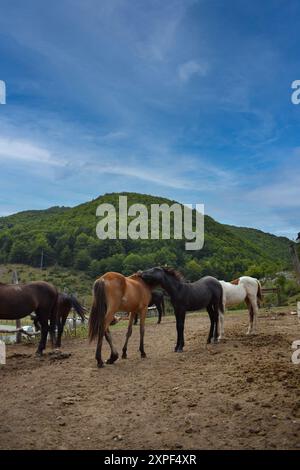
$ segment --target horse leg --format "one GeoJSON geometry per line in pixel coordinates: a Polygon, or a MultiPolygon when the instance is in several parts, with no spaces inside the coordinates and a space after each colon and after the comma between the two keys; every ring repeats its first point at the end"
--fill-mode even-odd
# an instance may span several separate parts
{"type": "Polygon", "coordinates": [[[60,348],[61,346],[61,339],[64,329],[66,321],[66,317],[65,319],[60,319],[58,322],[57,329],[58,327],[57,333],[56,344],[56,348],[60,348]]]}
{"type": "Polygon", "coordinates": [[[134,319],[136,314],[132,312],[130,312],[129,317],[129,322],[127,331],[126,335],[126,339],[122,350],[122,359],[126,359],[127,357],[127,347],[129,339],[132,333],[132,327],[134,319]]]}
{"type": "Polygon", "coordinates": [[[158,319],[157,324],[160,324],[161,323],[162,315],[162,307],[160,303],[159,303],[155,305],[157,306],[156,307],[158,311],[158,319]]]}
{"type": "Polygon", "coordinates": [[[41,356],[42,356],[43,352],[44,349],[45,351],[47,339],[48,333],[48,328],[49,330],[48,323],[48,318],[43,318],[42,314],[40,318],[41,330],[41,336],[37,351],[36,350],[36,355],[41,356]]]}
{"type": "Polygon", "coordinates": [[[251,296],[246,299],[247,305],[248,305],[249,315],[249,326],[247,332],[248,335],[252,334],[256,334],[257,318],[258,309],[257,302],[256,298],[251,296]]]}
{"type": "Polygon", "coordinates": [[[109,326],[111,323],[114,317],[114,315],[116,311],[114,308],[108,308],[105,316],[104,333],[100,334],[100,332],[99,331],[97,344],[95,357],[97,361],[97,365],[99,369],[100,368],[104,366],[104,363],[102,359],[102,352],[103,336],[105,335],[106,339],[108,342],[111,348],[111,355],[109,361],[108,359],[108,364],[113,362],[109,362],[112,359],[114,359],[113,363],[117,359],[118,354],[116,350],[113,345],[111,335],[109,331],[109,326]]]}
{"type": "Polygon", "coordinates": [[[259,308],[258,305],[257,300],[255,297],[253,304],[253,334],[257,334],[257,320],[259,308]]]}
{"type": "Polygon", "coordinates": [[[251,334],[253,327],[253,312],[251,303],[249,298],[247,297],[246,296],[245,301],[247,305],[249,316],[249,323],[248,328],[246,334],[249,335],[251,334]]]}
{"type": "Polygon", "coordinates": [[[109,344],[111,350],[111,354],[110,358],[105,362],[108,364],[112,364],[117,360],[119,356],[117,351],[113,344],[111,334],[108,328],[107,331],[105,333],[105,337],[107,341],[109,344]]]}
{"type": "Polygon", "coordinates": [[[34,315],[36,316],[32,317],[32,318],[34,325],[36,331],[40,331],[41,327],[37,314],[34,315]]]}
{"type": "Polygon", "coordinates": [[[218,303],[213,306],[214,315],[214,334],[213,332],[214,343],[217,343],[218,341],[219,333],[218,329],[219,331],[219,303],[218,303]]]}
{"type": "Polygon", "coordinates": [[[98,368],[102,368],[104,365],[102,358],[102,350],[103,336],[99,331],[98,337],[96,349],[95,358],[97,361],[97,366],[98,368]]]}
{"type": "Polygon", "coordinates": [[[224,312],[221,312],[219,309],[219,329],[220,333],[218,339],[219,340],[223,339],[224,337],[224,319],[225,305],[224,307],[224,312]]]}
{"type": "Polygon", "coordinates": [[[97,344],[96,349],[95,358],[97,362],[97,366],[98,368],[102,368],[104,365],[104,363],[102,357],[102,350],[103,338],[104,334],[110,323],[113,317],[113,313],[109,315],[110,320],[109,324],[108,322],[108,318],[107,311],[104,322],[105,321],[104,329],[101,333],[99,330],[97,344]]]}
{"type": "Polygon", "coordinates": [[[184,342],[184,330],[185,316],[186,312],[181,310],[177,310],[175,313],[176,319],[177,339],[177,343],[175,348],[175,352],[183,352],[184,342]]]}
{"type": "Polygon", "coordinates": [[[136,313],[134,321],[134,325],[137,325],[138,321],[138,314],[136,313]]]}
{"type": "Polygon", "coordinates": [[[142,358],[146,358],[146,354],[144,350],[144,339],[145,325],[145,321],[148,309],[147,307],[146,309],[141,312],[140,317],[140,348],[139,348],[141,355],[142,358]]]}
{"type": "Polygon", "coordinates": [[[215,321],[215,317],[213,308],[211,305],[207,307],[208,315],[209,313],[210,323],[211,323],[208,337],[207,342],[207,344],[210,344],[214,333],[215,321]]]}
{"type": "Polygon", "coordinates": [[[70,309],[68,306],[66,307],[62,304],[58,311],[56,316],[57,320],[57,330],[56,347],[59,348],[61,347],[61,339],[64,329],[66,322],[70,309]]]}

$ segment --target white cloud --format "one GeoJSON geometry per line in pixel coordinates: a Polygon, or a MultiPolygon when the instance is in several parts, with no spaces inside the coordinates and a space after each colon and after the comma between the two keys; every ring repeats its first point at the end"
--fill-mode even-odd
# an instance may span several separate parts
{"type": "Polygon", "coordinates": [[[129,164],[125,165],[121,162],[124,160],[113,157],[106,159],[97,159],[99,163],[88,161],[80,168],[80,172],[88,170],[101,174],[113,174],[137,179],[142,181],[149,182],[162,187],[183,190],[189,189],[200,193],[204,191],[211,192],[215,192],[216,187],[220,189],[224,188],[228,189],[236,185],[236,178],[234,174],[217,166],[211,164],[202,159],[192,157],[188,155],[176,155],[170,151],[150,158],[150,164],[148,158],[143,162],[138,158],[127,158],[129,164]]]}
{"type": "Polygon", "coordinates": [[[208,69],[208,64],[204,62],[200,63],[200,62],[195,60],[191,60],[181,64],[178,68],[178,76],[180,81],[185,83],[189,81],[192,77],[194,75],[202,76],[202,77],[207,75],[208,69]]]}
{"type": "Polygon", "coordinates": [[[117,141],[125,138],[128,136],[127,132],[123,131],[111,131],[113,132],[108,132],[108,133],[99,137],[99,140],[105,142],[117,141]]]}
{"type": "Polygon", "coordinates": [[[249,194],[249,199],[262,202],[266,206],[277,209],[300,208],[300,175],[292,172],[288,175],[282,174],[283,181],[276,181],[272,183],[256,189],[249,194]]]}
{"type": "Polygon", "coordinates": [[[62,166],[65,162],[57,159],[52,155],[50,151],[30,141],[25,140],[21,140],[10,138],[0,137],[0,160],[17,160],[21,162],[28,163],[34,163],[51,165],[58,166],[62,166]]]}

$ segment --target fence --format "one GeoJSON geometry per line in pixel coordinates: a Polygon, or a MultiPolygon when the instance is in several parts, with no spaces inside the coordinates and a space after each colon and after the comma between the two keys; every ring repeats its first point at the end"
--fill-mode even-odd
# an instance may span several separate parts
{"type": "Polygon", "coordinates": [[[262,293],[263,295],[270,294],[276,294],[277,296],[277,305],[280,305],[280,291],[279,287],[275,287],[273,288],[262,288],[262,293]]]}

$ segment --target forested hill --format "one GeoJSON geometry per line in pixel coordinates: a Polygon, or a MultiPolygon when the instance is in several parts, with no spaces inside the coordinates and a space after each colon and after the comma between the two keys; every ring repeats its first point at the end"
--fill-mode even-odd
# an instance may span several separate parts
{"type": "MultiPolygon", "coordinates": [[[[119,271],[127,274],[159,264],[167,264],[177,267],[192,280],[208,273],[224,279],[230,279],[246,273],[260,277],[290,266],[288,247],[289,239],[282,237],[278,237],[254,229],[234,227],[220,224],[208,216],[205,216],[205,243],[203,249],[198,251],[185,251],[185,240],[99,240],[96,235],[96,225],[99,220],[96,216],[96,209],[100,203],[111,203],[118,208],[118,193],[104,194],[96,199],[72,208],[64,207],[54,207],[46,210],[28,211],[0,218],[0,263],[21,263],[33,266],[39,266],[43,250],[45,266],[49,266],[55,264],[84,271],[93,277],[107,271],[119,271]]],[[[152,204],[172,203],[168,199],[133,193],[120,193],[128,196],[128,205],[135,203],[144,203],[148,208],[152,204]]]]}

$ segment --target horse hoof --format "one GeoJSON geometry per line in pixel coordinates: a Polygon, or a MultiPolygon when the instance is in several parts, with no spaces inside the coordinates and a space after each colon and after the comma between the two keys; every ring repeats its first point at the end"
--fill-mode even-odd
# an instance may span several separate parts
{"type": "Polygon", "coordinates": [[[112,364],[118,359],[119,355],[117,354],[112,356],[105,362],[108,364],[112,364]]]}
{"type": "Polygon", "coordinates": [[[99,368],[103,368],[104,366],[104,365],[103,361],[99,362],[97,364],[98,369],[99,368]]]}
{"type": "Polygon", "coordinates": [[[127,354],[125,353],[122,354],[122,359],[127,359],[127,354]]]}
{"type": "Polygon", "coordinates": [[[141,358],[146,358],[146,356],[147,358],[146,353],[141,353],[141,358]]]}

